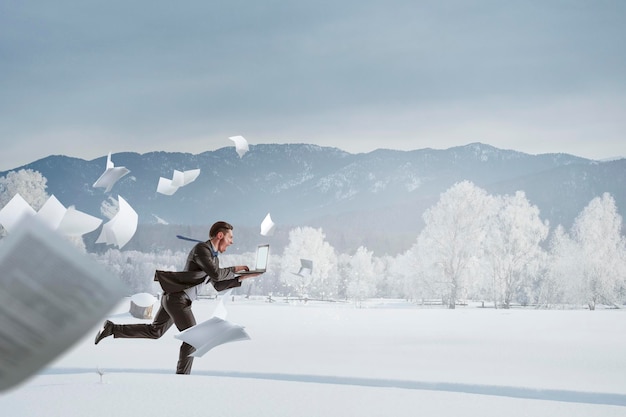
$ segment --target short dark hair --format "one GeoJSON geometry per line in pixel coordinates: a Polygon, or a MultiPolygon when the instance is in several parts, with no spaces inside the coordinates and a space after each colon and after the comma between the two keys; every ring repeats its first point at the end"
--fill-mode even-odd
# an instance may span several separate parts
{"type": "Polygon", "coordinates": [[[209,234],[209,238],[214,238],[220,232],[226,233],[228,230],[232,230],[234,229],[232,225],[224,221],[219,221],[215,223],[214,223],[211,228],[209,234]]]}

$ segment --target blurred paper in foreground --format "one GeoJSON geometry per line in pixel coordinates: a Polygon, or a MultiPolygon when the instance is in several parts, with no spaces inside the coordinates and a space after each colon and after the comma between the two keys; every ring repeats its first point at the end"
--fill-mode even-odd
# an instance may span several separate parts
{"type": "Polygon", "coordinates": [[[19,222],[10,235],[0,241],[0,336],[0,392],[13,387],[26,380],[85,336],[119,301],[126,293],[124,285],[115,277],[94,260],[76,249],[59,234],[32,216],[19,222]]]}

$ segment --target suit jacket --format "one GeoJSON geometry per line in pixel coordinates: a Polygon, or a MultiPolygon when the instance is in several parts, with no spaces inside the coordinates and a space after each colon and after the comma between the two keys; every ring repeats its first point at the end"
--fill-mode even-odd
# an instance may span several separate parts
{"type": "Polygon", "coordinates": [[[241,286],[241,282],[234,274],[234,267],[220,268],[217,253],[213,251],[210,241],[198,243],[193,247],[188,256],[185,267],[183,271],[166,271],[156,270],[154,280],[159,282],[165,293],[172,293],[179,292],[203,283],[208,276],[213,287],[218,291],[222,291],[227,289],[241,286]]]}

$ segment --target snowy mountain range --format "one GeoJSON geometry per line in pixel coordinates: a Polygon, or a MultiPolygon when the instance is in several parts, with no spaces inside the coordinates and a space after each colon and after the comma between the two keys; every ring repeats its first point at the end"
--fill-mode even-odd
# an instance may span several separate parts
{"type": "MultiPolygon", "coordinates": [[[[146,153],[113,153],[112,160],[116,167],[124,166],[131,172],[117,182],[109,193],[92,186],[105,169],[106,155],[90,161],[59,155],[47,157],[15,169],[34,169],[47,178],[48,194],[54,194],[63,204],[100,217],[102,201],[121,195],[139,214],[140,230],[145,232],[161,228],[192,231],[199,226],[203,230],[215,220],[224,219],[253,234],[268,212],[277,226],[277,236],[285,238],[289,228],[300,226],[321,227],[334,245],[348,247],[363,245],[378,252],[391,253],[405,249],[414,241],[422,225],[422,212],[437,202],[440,194],[459,181],[468,180],[492,194],[510,194],[523,189],[531,203],[539,207],[542,217],[554,225],[570,226],[577,215],[593,198],[607,192],[612,194],[622,215],[626,214],[626,159],[599,162],[577,157],[565,153],[532,155],[478,143],[443,150],[425,149],[402,151],[380,149],[369,153],[353,154],[334,148],[305,144],[262,144],[250,146],[250,151],[240,158],[232,146],[198,154],[158,152],[146,153]],[[201,169],[198,179],[168,196],[156,192],[159,177],[171,178],[174,170],[183,170],[201,169]]],[[[147,245],[140,236],[135,240],[138,247],[147,245]]]]}

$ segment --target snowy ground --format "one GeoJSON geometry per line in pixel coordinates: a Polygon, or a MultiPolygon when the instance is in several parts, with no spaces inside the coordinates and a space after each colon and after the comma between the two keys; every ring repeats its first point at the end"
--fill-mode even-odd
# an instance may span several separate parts
{"type": "MultiPolygon", "coordinates": [[[[174,375],[179,344],[174,327],[160,340],[106,338],[96,347],[93,342],[96,328],[68,352],[36,376],[16,388],[0,395],[0,408],[3,417],[142,416],[370,416],[526,416],[609,417],[626,415],[626,310],[577,310],[555,311],[482,309],[470,306],[452,310],[437,308],[419,309],[403,302],[369,303],[368,308],[357,309],[352,304],[263,302],[238,298],[226,303],[229,321],[245,326],[252,339],[219,346],[195,361],[191,376],[174,375]]],[[[199,322],[211,317],[217,300],[197,300],[192,307],[199,322]]],[[[117,323],[141,321],[130,316],[127,298],[109,316],[117,323]]]]}

